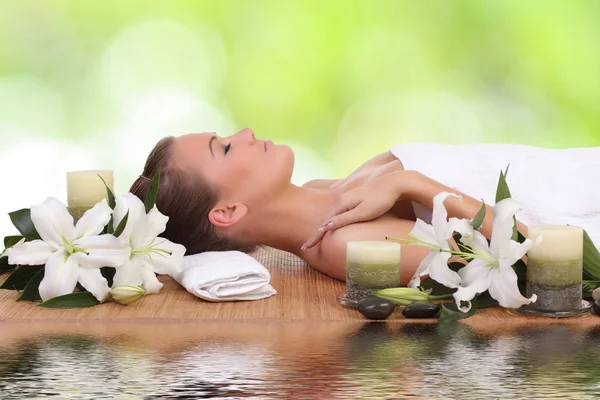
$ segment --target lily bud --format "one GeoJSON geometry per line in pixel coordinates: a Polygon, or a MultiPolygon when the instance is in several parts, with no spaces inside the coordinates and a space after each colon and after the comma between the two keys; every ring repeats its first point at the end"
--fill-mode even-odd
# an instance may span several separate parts
{"type": "Polygon", "coordinates": [[[400,305],[408,305],[418,301],[427,301],[435,297],[423,292],[416,289],[404,287],[393,288],[384,289],[374,292],[375,296],[385,299],[395,304],[400,305]]]}
{"type": "Polygon", "coordinates": [[[146,290],[142,287],[130,285],[121,285],[123,286],[118,286],[110,290],[110,294],[113,300],[121,304],[126,305],[134,302],[146,294],[146,290]]]}

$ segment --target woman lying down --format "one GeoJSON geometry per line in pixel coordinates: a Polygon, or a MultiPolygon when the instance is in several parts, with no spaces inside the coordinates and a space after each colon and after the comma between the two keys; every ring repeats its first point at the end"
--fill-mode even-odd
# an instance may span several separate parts
{"type": "MultiPolygon", "coordinates": [[[[450,217],[473,219],[480,208],[482,198],[488,206],[481,231],[489,240],[492,227],[494,198],[499,172],[511,164],[507,180],[513,196],[524,208],[518,215],[520,232],[527,236],[527,226],[550,223],[576,225],[586,229],[595,243],[600,243],[600,147],[557,150],[518,145],[489,144],[456,146],[428,143],[402,144],[372,158],[344,179],[311,181],[300,187],[291,183],[295,153],[287,146],[256,138],[251,129],[244,129],[230,137],[221,137],[211,132],[163,138],[149,155],[143,173],[133,184],[131,192],[144,200],[152,178],[160,169],[161,175],[157,206],[169,218],[164,237],[187,248],[187,255],[208,251],[249,250],[258,245],[266,245],[296,254],[317,270],[339,280],[345,280],[345,254],[347,241],[382,240],[387,236],[407,239],[418,217],[429,223],[435,195],[443,191],[461,195],[448,197],[444,204],[450,217]]],[[[409,282],[428,249],[422,246],[404,246],[401,256],[401,286],[409,282]]]]}

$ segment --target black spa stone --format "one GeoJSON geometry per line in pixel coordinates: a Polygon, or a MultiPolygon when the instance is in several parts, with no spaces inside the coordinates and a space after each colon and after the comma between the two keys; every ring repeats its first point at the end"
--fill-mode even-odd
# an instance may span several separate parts
{"type": "Polygon", "coordinates": [[[600,300],[594,302],[593,307],[594,313],[598,316],[600,316],[600,300]]]}
{"type": "Polygon", "coordinates": [[[380,298],[376,296],[368,296],[359,301],[357,307],[359,312],[364,316],[369,319],[374,320],[384,320],[388,318],[393,312],[396,306],[396,305],[387,300],[380,298]]]}
{"type": "Polygon", "coordinates": [[[420,318],[432,318],[436,317],[439,311],[439,305],[426,302],[416,302],[405,307],[402,311],[403,316],[407,318],[413,319],[420,318]]]}

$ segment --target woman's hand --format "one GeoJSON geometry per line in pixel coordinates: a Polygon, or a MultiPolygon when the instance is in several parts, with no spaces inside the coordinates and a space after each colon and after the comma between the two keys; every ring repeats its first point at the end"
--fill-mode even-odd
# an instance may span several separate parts
{"type": "Polygon", "coordinates": [[[319,243],[327,232],[343,227],[350,224],[372,220],[381,216],[390,210],[394,205],[406,192],[406,184],[409,179],[411,171],[397,171],[379,177],[363,185],[342,194],[339,200],[329,212],[325,221],[314,235],[302,246],[302,250],[313,247],[319,243]]]}

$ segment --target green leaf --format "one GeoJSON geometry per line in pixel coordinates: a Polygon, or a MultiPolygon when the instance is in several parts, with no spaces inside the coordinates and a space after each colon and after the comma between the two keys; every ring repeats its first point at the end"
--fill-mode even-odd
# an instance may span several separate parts
{"type": "Polygon", "coordinates": [[[11,270],[15,268],[17,266],[13,265],[10,265],[8,262],[8,258],[7,256],[4,256],[0,257],[0,274],[2,274],[11,270]]]}
{"type": "MultiPolygon", "coordinates": [[[[511,193],[509,189],[508,185],[506,181],[506,176],[508,172],[510,164],[509,164],[504,172],[500,171],[500,174],[496,191],[495,200],[496,204],[501,201],[507,198],[511,198],[511,193]]],[[[518,232],[516,219],[517,218],[513,217],[514,223],[513,228],[513,232],[511,238],[512,240],[517,241],[519,240],[519,232],[518,232]]]]}
{"type": "MultiPolygon", "coordinates": [[[[507,198],[511,198],[511,194],[506,181],[506,176],[501,170],[500,174],[496,191],[495,199],[495,203],[497,203],[507,198]]],[[[506,171],[508,172],[508,166],[506,171]]]]}
{"type": "Polygon", "coordinates": [[[522,294],[526,292],[527,272],[527,267],[526,263],[522,260],[520,259],[512,266],[515,271],[517,275],[517,279],[518,287],[522,294]]]}
{"type": "MultiPolygon", "coordinates": [[[[102,181],[105,186],[107,194],[107,198],[109,207],[114,210],[116,206],[116,202],[114,194],[111,190],[106,183],[106,182],[103,177],[99,174],[98,175],[98,176],[102,181]]],[[[114,230],[113,227],[113,218],[112,213],[110,219],[103,232],[104,233],[108,234],[112,234],[114,230]]]]}
{"type": "Polygon", "coordinates": [[[498,301],[492,298],[488,290],[483,293],[478,295],[476,300],[477,302],[477,308],[479,309],[499,305],[498,301]]]}
{"type": "Polygon", "coordinates": [[[584,229],[583,258],[583,275],[584,279],[589,280],[600,280],[600,253],[592,241],[588,234],[584,229]]]}
{"type": "Polygon", "coordinates": [[[38,305],[39,307],[68,309],[69,308],[81,308],[90,307],[96,305],[100,303],[90,292],[77,292],[61,296],[55,297],[49,300],[38,305]]]}
{"type": "Polygon", "coordinates": [[[23,239],[23,236],[19,235],[15,236],[6,236],[4,239],[4,244],[5,250],[15,245],[21,240],[23,239]]]}
{"type": "Polygon", "coordinates": [[[111,190],[106,183],[106,182],[100,174],[98,174],[98,176],[102,181],[105,186],[107,193],[107,198],[109,207],[114,210],[115,206],[116,208],[116,203],[114,194],[111,190]]]}
{"type": "Polygon", "coordinates": [[[484,201],[482,199],[482,204],[478,212],[472,221],[472,226],[474,230],[478,230],[481,227],[486,215],[486,206],[484,201]]]}
{"type": "Polygon", "coordinates": [[[19,266],[7,279],[0,287],[0,289],[15,290],[23,290],[27,284],[40,270],[44,270],[44,266],[40,265],[38,266],[19,266]]]}
{"type": "Polygon", "coordinates": [[[39,286],[44,276],[44,269],[40,269],[29,281],[17,301],[40,301],[41,299],[39,292],[39,286]]]}
{"type": "Polygon", "coordinates": [[[113,234],[115,237],[119,237],[123,232],[126,226],[128,219],[129,211],[128,211],[118,225],[113,234]]]}
{"type": "Polygon", "coordinates": [[[35,240],[40,238],[31,219],[30,209],[21,209],[8,214],[13,224],[28,242],[29,241],[35,240]]]}
{"type": "Polygon", "coordinates": [[[439,318],[439,322],[450,322],[471,317],[477,312],[476,299],[473,299],[471,309],[466,313],[464,313],[458,309],[455,303],[440,303],[441,313],[439,318]]]}
{"type": "Polygon", "coordinates": [[[159,188],[160,176],[160,169],[154,176],[151,181],[150,188],[148,192],[144,204],[145,204],[146,214],[154,207],[158,193],[159,188]]]}

